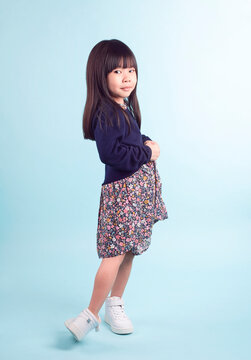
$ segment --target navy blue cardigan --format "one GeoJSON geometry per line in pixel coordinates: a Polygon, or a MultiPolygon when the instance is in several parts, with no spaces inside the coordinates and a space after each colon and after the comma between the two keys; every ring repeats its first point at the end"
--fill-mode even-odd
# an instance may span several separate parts
{"type": "Polygon", "coordinates": [[[102,128],[101,130],[96,111],[96,113],[92,120],[92,127],[100,159],[105,165],[105,178],[102,185],[109,183],[128,177],[138,170],[143,164],[149,162],[152,155],[152,149],[143,143],[147,140],[151,140],[150,137],[141,134],[137,121],[129,109],[128,107],[126,111],[129,116],[131,124],[131,133],[129,134],[129,127],[122,110],[119,111],[120,127],[118,126],[116,116],[111,114],[110,118],[114,127],[106,126],[105,118],[103,113],[100,115],[102,128]]]}

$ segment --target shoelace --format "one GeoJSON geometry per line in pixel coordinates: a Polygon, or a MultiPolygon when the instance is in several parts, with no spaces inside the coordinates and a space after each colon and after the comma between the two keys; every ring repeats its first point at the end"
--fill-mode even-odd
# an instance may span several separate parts
{"type": "Polygon", "coordinates": [[[124,306],[122,305],[114,305],[112,306],[111,306],[113,313],[116,318],[126,319],[128,318],[124,311],[124,306]]]}

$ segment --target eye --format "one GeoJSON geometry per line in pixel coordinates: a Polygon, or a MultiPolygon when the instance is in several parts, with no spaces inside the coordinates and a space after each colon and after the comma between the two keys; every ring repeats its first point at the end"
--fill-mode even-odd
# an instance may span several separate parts
{"type": "Polygon", "coordinates": [[[129,72],[135,72],[135,69],[130,69],[129,72]]]}
{"type": "Polygon", "coordinates": [[[114,73],[118,73],[122,71],[119,70],[114,70],[114,73]]]}

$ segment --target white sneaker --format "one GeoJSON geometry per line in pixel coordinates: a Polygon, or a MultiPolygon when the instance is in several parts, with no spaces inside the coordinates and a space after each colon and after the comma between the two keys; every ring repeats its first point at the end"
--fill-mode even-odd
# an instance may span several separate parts
{"type": "Polygon", "coordinates": [[[125,334],[132,333],[133,331],[133,325],[131,321],[125,313],[124,308],[124,302],[122,298],[115,296],[111,297],[107,297],[105,301],[105,322],[111,326],[111,330],[114,332],[118,334],[125,334]]]}
{"type": "Polygon", "coordinates": [[[95,315],[87,308],[80,313],[77,317],[66,320],[64,323],[68,330],[72,333],[76,340],[80,341],[85,335],[95,327],[95,331],[99,331],[99,324],[101,323],[101,319],[99,316],[98,320],[95,315]]]}

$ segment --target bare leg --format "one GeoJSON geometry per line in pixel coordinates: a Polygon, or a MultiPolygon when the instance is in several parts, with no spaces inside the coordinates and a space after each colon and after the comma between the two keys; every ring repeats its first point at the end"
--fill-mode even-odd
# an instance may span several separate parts
{"type": "Polygon", "coordinates": [[[133,255],[131,251],[126,253],[122,263],[121,264],[111,291],[111,296],[117,296],[122,297],[123,294],[127,283],[128,281],[132,266],[133,259],[134,257],[134,253],[133,255]]]}
{"type": "Polygon", "coordinates": [[[103,258],[99,268],[95,277],[95,279],[93,291],[89,306],[88,307],[91,312],[98,318],[98,313],[102,306],[112,287],[117,275],[120,266],[126,254],[116,256],[107,258],[103,258]]]}

